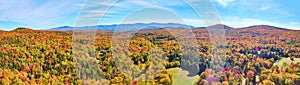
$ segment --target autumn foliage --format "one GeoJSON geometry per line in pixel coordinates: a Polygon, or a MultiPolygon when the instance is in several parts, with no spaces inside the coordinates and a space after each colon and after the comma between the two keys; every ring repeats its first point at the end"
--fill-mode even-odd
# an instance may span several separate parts
{"type": "MultiPolygon", "coordinates": [[[[63,84],[69,85],[76,84],[91,84],[101,79],[106,80],[107,84],[126,85],[133,84],[158,84],[169,85],[174,82],[174,77],[167,70],[170,68],[180,68],[184,64],[181,60],[184,53],[175,35],[163,29],[151,30],[141,30],[134,34],[125,32],[118,33],[124,35],[131,35],[134,37],[129,42],[127,51],[125,52],[130,59],[127,61],[132,63],[136,70],[146,70],[145,74],[150,74],[154,76],[149,79],[145,80],[138,78],[143,75],[132,76],[128,75],[121,70],[115,62],[115,57],[112,50],[113,33],[105,31],[97,31],[95,38],[94,49],[89,51],[91,53],[83,53],[81,54],[95,58],[98,61],[95,61],[100,69],[100,72],[88,69],[87,70],[89,59],[83,59],[79,62],[74,62],[78,57],[72,56],[72,31],[48,31],[32,30],[28,28],[19,28],[12,31],[0,31],[0,85],[23,84],[48,84],[52,85],[63,84]],[[159,72],[155,72],[153,66],[158,65],[153,58],[159,58],[163,66],[159,72]],[[88,73],[96,80],[90,79],[85,77],[87,74],[78,73],[78,71],[88,73]],[[98,75],[101,74],[101,77],[92,75],[98,75]]],[[[239,84],[284,85],[296,85],[300,84],[300,63],[296,61],[300,56],[300,31],[273,29],[259,29],[255,30],[247,29],[230,29],[226,30],[225,42],[226,53],[224,57],[217,56],[213,56],[209,35],[206,28],[196,28],[192,30],[196,37],[199,53],[197,56],[199,57],[199,65],[192,65],[193,67],[201,69],[193,76],[200,76],[194,83],[199,85],[214,84],[235,85],[239,84]],[[282,65],[274,65],[284,58],[289,58],[293,62],[282,65]],[[214,64],[214,60],[220,60],[225,59],[226,64],[222,66],[214,64]],[[222,70],[215,71],[212,67],[221,67],[222,70]]],[[[86,41],[82,40],[78,42],[84,43],[86,41]]]]}

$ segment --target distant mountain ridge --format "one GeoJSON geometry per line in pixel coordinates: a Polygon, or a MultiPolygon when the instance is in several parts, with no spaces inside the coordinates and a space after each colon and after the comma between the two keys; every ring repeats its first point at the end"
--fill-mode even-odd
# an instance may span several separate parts
{"type": "Polygon", "coordinates": [[[232,27],[222,24],[217,24],[215,25],[214,25],[206,27],[198,27],[201,28],[209,28],[207,29],[212,28],[224,28],[226,30],[259,30],[263,29],[268,30],[292,30],[294,29],[290,29],[278,27],[269,25],[256,25],[245,27],[236,28],[232,27]]]}
{"type": "Polygon", "coordinates": [[[117,31],[121,30],[125,31],[136,30],[152,30],[169,27],[178,28],[201,28],[199,29],[206,28],[224,28],[226,30],[233,30],[237,29],[244,30],[256,30],[260,29],[271,30],[291,30],[293,29],[289,29],[278,27],[267,25],[255,25],[246,27],[236,28],[232,27],[222,24],[218,24],[206,27],[196,27],[189,25],[174,23],[138,23],[134,24],[124,24],[116,25],[118,24],[110,25],[98,25],[94,26],[76,27],[64,26],[50,29],[50,30],[65,31],[72,31],[73,29],[88,30],[93,30],[98,29],[96,30],[113,31],[117,31]]]}
{"type": "Polygon", "coordinates": [[[253,25],[255,26],[251,26],[242,28],[240,29],[256,29],[254,30],[259,29],[272,30],[289,30],[291,29],[282,28],[268,25],[253,25]]]}
{"type": "Polygon", "coordinates": [[[116,25],[118,24],[110,25],[100,25],[92,26],[78,27],[62,26],[63,27],[51,28],[50,30],[66,31],[70,31],[74,29],[87,30],[93,30],[97,29],[98,30],[113,31],[120,30],[120,29],[126,31],[135,30],[139,29],[137,30],[153,30],[161,28],[169,27],[180,28],[195,28],[194,26],[182,24],[174,23],[138,23],[134,24],[124,24],[116,25]]]}

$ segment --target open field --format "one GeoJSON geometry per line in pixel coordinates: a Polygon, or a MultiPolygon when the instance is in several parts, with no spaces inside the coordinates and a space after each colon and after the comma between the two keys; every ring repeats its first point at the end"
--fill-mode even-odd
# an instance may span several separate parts
{"type": "Polygon", "coordinates": [[[172,85],[192,85],[196,82],[195,81],[199,76],[198,75],[193,77],[188,77],[187,74],[188,76],[188,72],[186,71],[181,70],[183,69],[177,68],[170,68],[172,69],[168,69],[168,72],[173,76],[172,79],[174,79],[174,84],[172,85]]]}

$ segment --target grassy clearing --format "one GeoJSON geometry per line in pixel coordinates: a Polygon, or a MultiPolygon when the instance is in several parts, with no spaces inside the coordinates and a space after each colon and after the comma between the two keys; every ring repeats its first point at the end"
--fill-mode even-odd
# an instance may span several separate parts
{"type": "Polygon", "coordinates": [[[186,76],[189,74],[188,71],[183,71],[182,69],[178,68],[170,68],[172,69],[168,69],[168,74],[169,72],[172,76],[173,81],[174,79],[173,85],[193,85],[195,80],[196,78],[197,80],[198,76],[190,77],[186,76]]]}
{"type": "Polygon", "coordinates": [[[279,60],[279,62],[274,63],[274,65],[283,66],[284,63],[289,64],[293,62],[294,63],[300,62],[300,58],[294,58],[294,61],[291,61],[290,58],[281,58],[283,59],[279,60]]]}

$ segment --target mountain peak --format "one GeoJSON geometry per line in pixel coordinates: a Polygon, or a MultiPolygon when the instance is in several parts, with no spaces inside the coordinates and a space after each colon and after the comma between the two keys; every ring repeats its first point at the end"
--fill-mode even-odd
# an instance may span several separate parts
{"type": "Polygon", "coordinates": [[[208,26],[208,28],[216,28],[220,29],[223,28],[227,30],[228,29],[233,29],[233,28],[223,24],[215,24],[217,25],[208,26]]]}
{"type": "Polygon", "coordinates": [[[24,27],[21,27],[17,28],[11,31],[33,31],[31,30],[33,29],[24,27]]]}
{"type": "Polygon", "coordinates": [[[277,27],[268,25],[253,25],[255,26],[244,27],[247,28],[256,29],[260,29],[273,30],[277,30],[275,29],[280,30],[287,30],[289,29],[277,27]]]}

